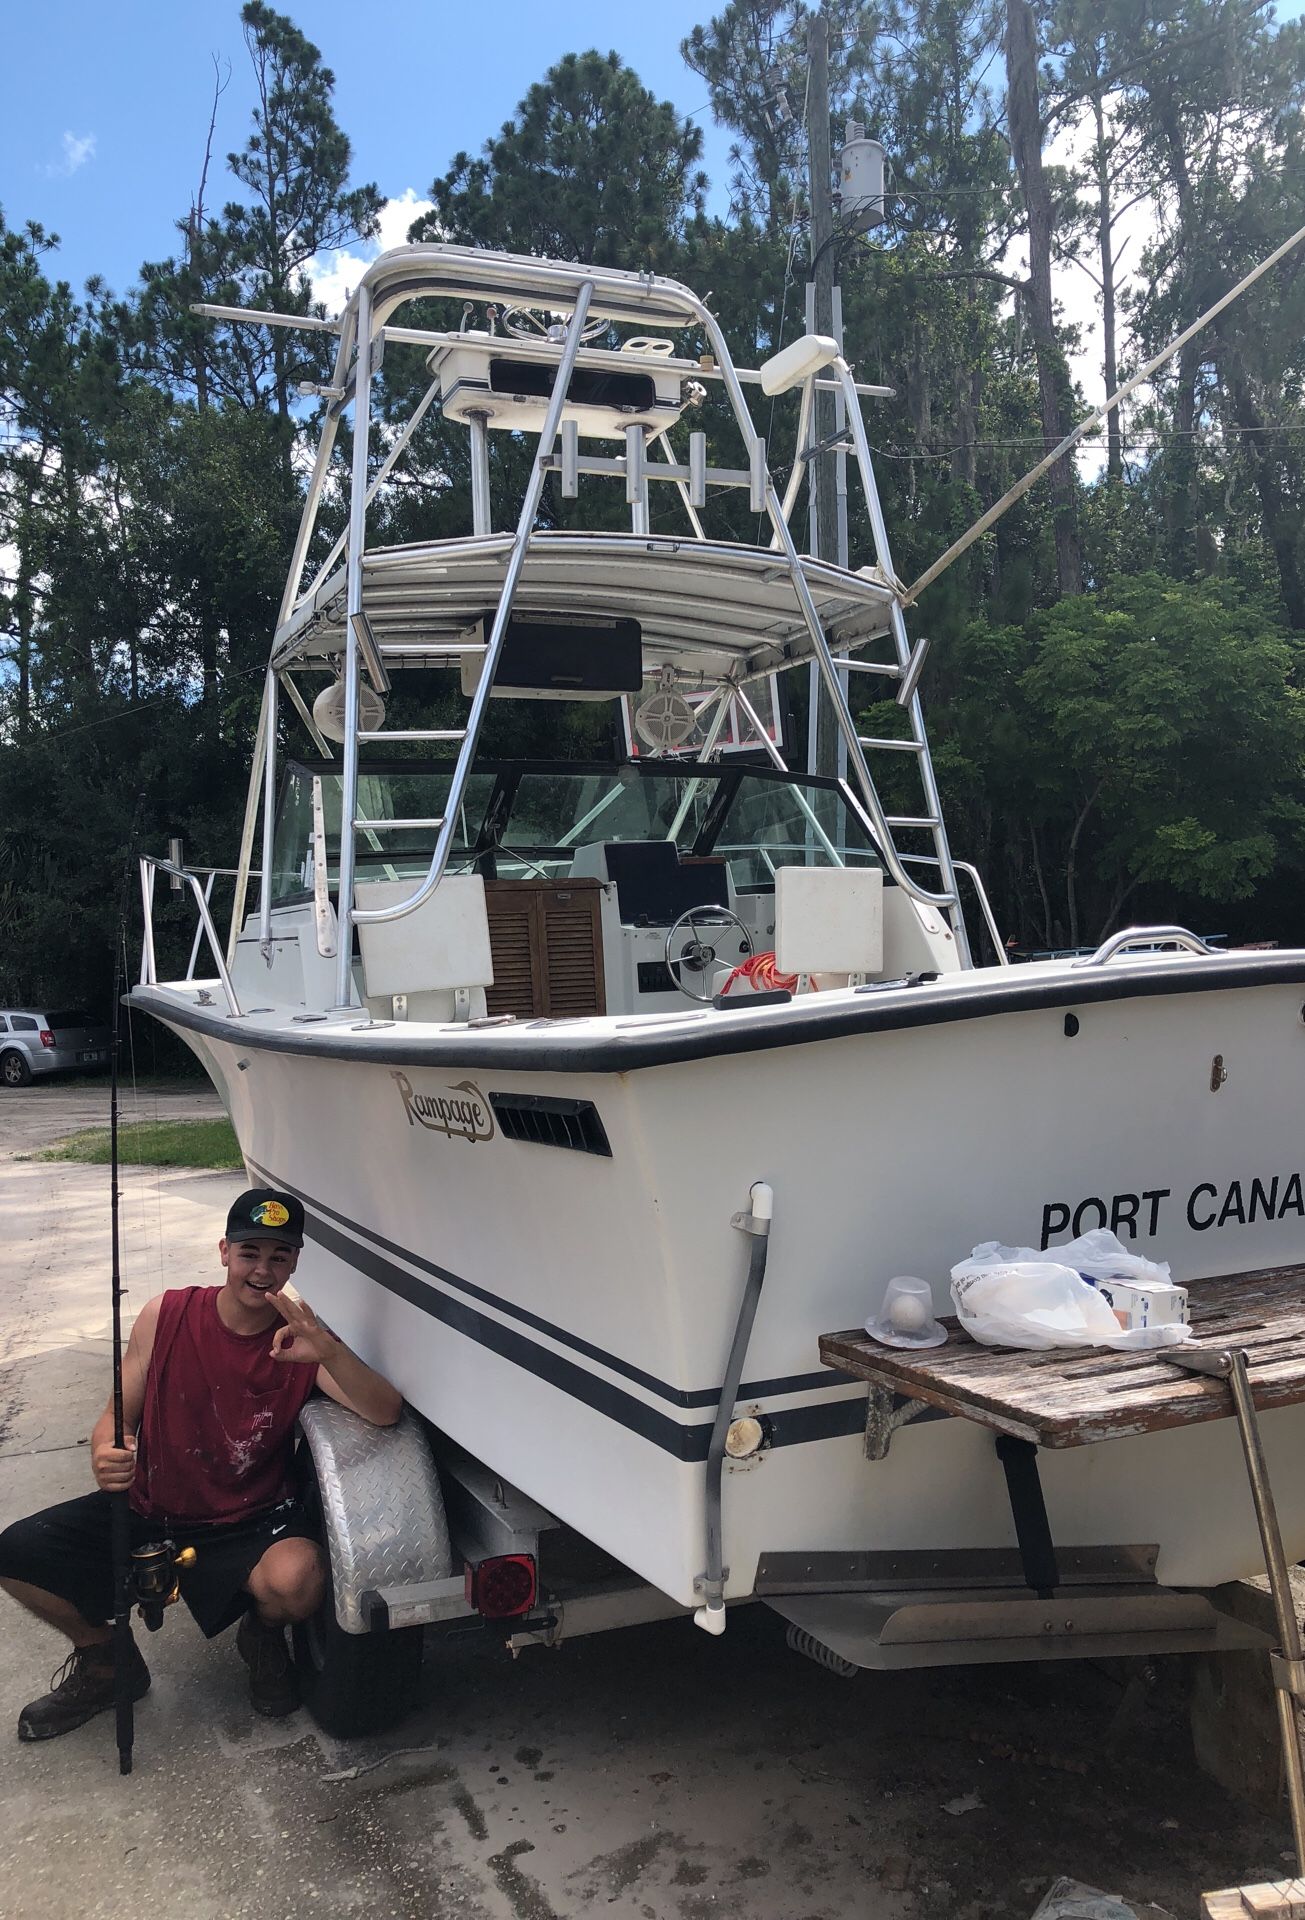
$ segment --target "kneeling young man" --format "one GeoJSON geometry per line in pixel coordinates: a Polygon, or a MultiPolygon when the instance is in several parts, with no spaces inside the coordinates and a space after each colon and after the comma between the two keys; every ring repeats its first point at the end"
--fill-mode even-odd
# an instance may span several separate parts
{"type": "MultiPolygon", "coordinates": [[[[91,1436],[92,1470],[100,1490],[37,1513],[0,1533],[0,1587],[70,1640],[74,1649],[47,1694],[22,1709],[18,1738],[37,1741],[68,1732],[113,1703],[111,1493],[130,1491],[133,1545],[163,1535],[196,1549],[196,1563],[180,1575],[181,1594],[205,1635],[212,1638],[240,1618],[237,1647],[249,1670],[252,1704],[263,1715],[285,1715],[299,1700],[284,1627],[313,1614],[324,1596],[325,1562],[291,1486],[294,1431],[300,1409],[317,1387],[374,1425],[392,1425],[400,1417],[402,1396],[318,1320],[306,1302],[283,1296],[303,1244],[303,1207],[295,1197],[269,1189],[251,1189],[233,1203],[219,1248],[226,1284],[170,1290],[149,1301],[136,1319],[123,1363],[124,1449],[115,1449],[112,1400],[91,1436]]],[[[133,1691],[138,1700],[150,1687],[149,1671],[132,1643],[133,1691]]]]}

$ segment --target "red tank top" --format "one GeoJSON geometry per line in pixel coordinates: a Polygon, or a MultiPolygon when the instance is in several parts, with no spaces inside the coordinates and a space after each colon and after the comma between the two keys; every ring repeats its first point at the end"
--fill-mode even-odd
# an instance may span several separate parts
{"type": "Polygon", "coordinates": [[[217,1287],[189,1287],[162,1294],[137,1443],[137,1471],[130,1501],[136,1512],[149,1519],[195,1524],[231,1522],[274,1506],[289,1493],[294,1421],[316,1385],[315,1365],[274,1361],[270,1351],[275,1328],[244,1336],[227,1329],[217,1311],[217,1287]]]}

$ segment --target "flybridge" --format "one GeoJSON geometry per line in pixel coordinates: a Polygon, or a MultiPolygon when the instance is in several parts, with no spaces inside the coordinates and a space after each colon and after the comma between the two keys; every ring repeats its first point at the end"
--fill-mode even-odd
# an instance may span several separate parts
{"type": "MultiPolygon", "coordinates": [[[[655,276],[450,247],[409,247],[384,255],[368,269],[339,323],[205,308],[216,317],[328,329],[339,335],[317,452],[273,643],[237,883],[231,952],[241,922],[261,790],[264,874],[271,873],[279,698],[287,695],[323,751],[327,725],[340,741],[344,788],[337,910],[341,926],[400,920],[427,901],[446,871],[490,696],[614,698],[632,690],[619,637],[638,632],[642,673],[670,718],[661,750],[670,750],[687,714],[698,756],[711,759],[729,723],[753,728],[757,745],[784,769],[781,747],[759,717],[763,682],[812,661],[846,759],[849,796],[865,819],[891,879],[922,907],[941,912],[967,965],[968,943],[917,690],[927,643],[910,641],[861,410],[861,398],[887,390],[859,387],[833,339],[805,335],[755,371],[737,368],[711,309],[684,285],[655,276]],[[400,822],[434,834],[429,872],[403,899],[364,909],[355,898],[356,836],[381,830],[358,809],[359,763],[380,742],[455,750],[457,760],[443,815],[400,822]],[[463,536],[402,547],[367,547],[367,510],[435,404],[469,433],[471,526],[463,536]],[[872,532],[873,562],[854,571],[799,554],[792,523],[803,481],[817,453],[813,429],[817,385],[840,395],[872,532]],[[426,348],[430,386],[377,461],[370,391],[381,351],[389,341],[426,348]],[[454,671],[470,706],[460,726],[387,728],[383,706],[394,673],[411,667],[454,671]],[[536,526],[545,485],[555,482],[563,499],[581,499],[598,479],[623,488],[630,531],[549,531],[536,526]],[[348,526],[311,576],[305,577],[341,417],[352,406],[353,445],[348,526]],[[495,529],[487,441],[494,430],[536,435],[535,453],[512,530],[495,529]],[[796,434],[782,496],[746,401],[745,388],[797,395],[796,434]],[[702,514],[720,489],[741,489],[767,533],[755,546],[709,538],[702,514]],[[886,681],[904,715],[902,727],[881,738],[860,732],[847,696],[851,675],[886,681]],[[721,384],[741,455],[734,466],[713,465],[695,415],[710,382],[721,384]],[[463,302],[460,327],[443,332],[395,325],[394,316],[413,299],[463,302]],[[895,815],[882,804],[870,760],[887,754],[896,775],[913,770],[920,801],[895,815]],[[680,529],[652,528],[650,493],[669,488],[680,529]],[[537,649],[558,655],[528,673],[521,664],[532,634],[537,649]],[[313,711],[299,682],[318,676],[313,711]],[[687,336],[702,344],[697,358],[676,347],[687,336]]],[[[350,1005],[351,938],[338,940],[338,1006],[350,1005]]],[[[259,935],[270,952],[272,898],[264,880],[259,935]]]]}

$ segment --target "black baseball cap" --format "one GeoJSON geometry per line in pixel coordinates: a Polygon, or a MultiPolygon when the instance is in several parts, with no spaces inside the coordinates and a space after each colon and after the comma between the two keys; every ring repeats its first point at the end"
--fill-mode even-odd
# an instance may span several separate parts
{"type": "Polygon", "coordinates": [[[304,1242],[304,1210],[301,1201],[291,1194],[273,1188],[261,1187],[247,1190],[236,1199],[228,1214],[225,1237],[228,1241],[267,1240],[301,1249],[304,1242]]]}

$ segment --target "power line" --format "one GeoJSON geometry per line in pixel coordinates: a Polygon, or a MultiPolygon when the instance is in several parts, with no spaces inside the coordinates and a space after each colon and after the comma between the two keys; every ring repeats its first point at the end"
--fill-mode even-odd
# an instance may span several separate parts
{"type": "MultiPolygon", "coordinates": [[[[1202,441],[1215,443],[1229,451],[1235,450],[1235,441],[1244,435],[1259,434],[1305,434],[1305,421],[1276,426],[1233,428],[1223,431],[1208,429],[1144,429],[1130,430],[1119,437],[1124,448],[1161,445],[1169,441],[1202,441]]],[[[954,460],[959,454],[973,451],[1036,450],[1046,448],[1044,436],[1004,439],[968,440],[958,447],[937,451],[920,448],[906,449],[872,445],[871,450],[878,459],[902,462],[921,460],[954,460]]]]}
{"type": "MultiPolygon", "coordinates": [[[[38,737],[43,741],[57,741],[102,726],[116,723],[126,716],[177,703],[176,692],[119,708],[99,718],[53,732],[42,731],[38,737]]],[[[263,676],[266,671],[264,666],[229,671],[224,677],[227,681],[251,678],[256,675],[263,676]]],[[[33,721],[39,722],[41,715],[40,711],[30,716],[33,721]]]]}

